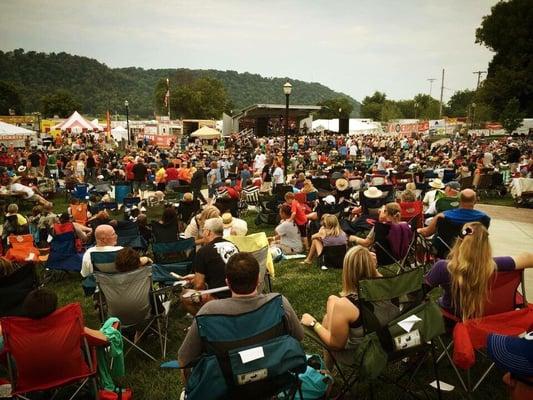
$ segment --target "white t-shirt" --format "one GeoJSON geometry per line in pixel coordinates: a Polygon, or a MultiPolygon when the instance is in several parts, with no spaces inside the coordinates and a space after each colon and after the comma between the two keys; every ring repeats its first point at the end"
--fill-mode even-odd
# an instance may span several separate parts
{"type": "Polygon", "coordinates": [[[261,153],[262,154],[257,154],[254,159],[254,170],[258,171],[256,170],[262,171],[262,170],[264,167],[266,161],[266,157],[265,155],[261,153]]]}
{"type": "Polygon", "coordinates": [[[356,156],[357,154],[358,149],[356,145],[354,144],[349,147],[349,152],[350,156],[356,156]]]}
{"type": "Polygon", "coordinates": [[[384,156],[380,156],[378,159],[377,164],[377,169],[381,171],[383,171],[385,170],[385,166],[386,160],[384,156]]]}
{"type": "Polygon", "coordinates": [[[90,256],[92,252],[112,252],[121,250],[124,247],[120,246],[95,246],[86,250],[83,256],[82,261],[82,265],[80,273],[81,273],[82,277],[87,277],[93,273],[93,265],[91,260],[91,256],[90,256]]]}
{"type": "Polygon", "coordinates": [[[280,167],[276,167],[276,168],[273,173],[272,177],[275,184],[283,184],[284,182],[284,176],[283,169],[280,167]]]}
{"type": "Polygon", "coordinates": [[[12,184],[11,185],[11,191],[14,192],[24,192],[25,194],[24,198],[26,199],[30,199],[35,193],[30,187],[23,185],[19,183],[14,183],[12,184]]]}
{"type": "Polygon", "coordinates": [[[301,252],[303,248],[302,245],[301,235],[295,223],[291,221],[282,221],[275,229],[276,234],[280,236],[280,244],[284,245],[294,250],[294,252],[301,252]]]}

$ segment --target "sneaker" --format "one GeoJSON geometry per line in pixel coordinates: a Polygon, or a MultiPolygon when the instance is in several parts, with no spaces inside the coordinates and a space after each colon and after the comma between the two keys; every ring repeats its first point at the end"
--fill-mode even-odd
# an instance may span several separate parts
{"type": "Polygon", "coordinates": [[[322,265],[321,268],[321,270],[325,271],[328,270],[328,267],[324,265],[322,265]]]}

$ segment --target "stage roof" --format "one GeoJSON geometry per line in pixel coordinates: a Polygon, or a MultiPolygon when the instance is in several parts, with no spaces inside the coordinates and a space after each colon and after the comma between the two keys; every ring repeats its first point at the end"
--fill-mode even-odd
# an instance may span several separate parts
{"type": "MultiPolygon", "coordinates": [[[[232,118],[241,118],[245,117],[250,118],[257,118],[284,115],[286,106],[283,104],[255,104],[244,109],[234,116],[232,118]]],[[[291,117],[306,117],[313,112],[319,111],[322,107],[321,106],[305,105],[291,105],[289,107],[289,113],[291,117]]]]}

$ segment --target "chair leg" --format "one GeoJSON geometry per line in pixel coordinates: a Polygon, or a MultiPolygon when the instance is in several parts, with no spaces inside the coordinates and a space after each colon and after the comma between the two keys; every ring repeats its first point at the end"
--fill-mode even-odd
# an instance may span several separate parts
{"type": "MultiPolygon", "coordinates": [[[[76,390],[69,398],[68,400],[73,400],[80,391],[85,385],[88,382],[89,378],[85,378],[80,385],[76,390]]],[[[55,395],[54,396],[55,398],[55,395]]]]}
{"type": "Polygon", "coordinates": [[[436,355],[435,345],[432,339],[431,341],[431,346],[432,360],[437,387],[437,391],[438,399],[442,400],[442,394],[440,384],[440,378],[438,372],[437,360],[436,355]]]}

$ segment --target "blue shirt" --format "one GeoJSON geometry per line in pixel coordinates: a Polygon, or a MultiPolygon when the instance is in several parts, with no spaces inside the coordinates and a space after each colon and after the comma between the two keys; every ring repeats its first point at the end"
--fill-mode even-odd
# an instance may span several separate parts
{"type": "Polygon", "coordinates": [[[459,208],[451,209],[443,212],[444,216],[453,223],[462,225],[469,222],[480,222],[484,224],[488,228],[490,224],[490,217],[482,211],[471,209],[459,208]]]}

